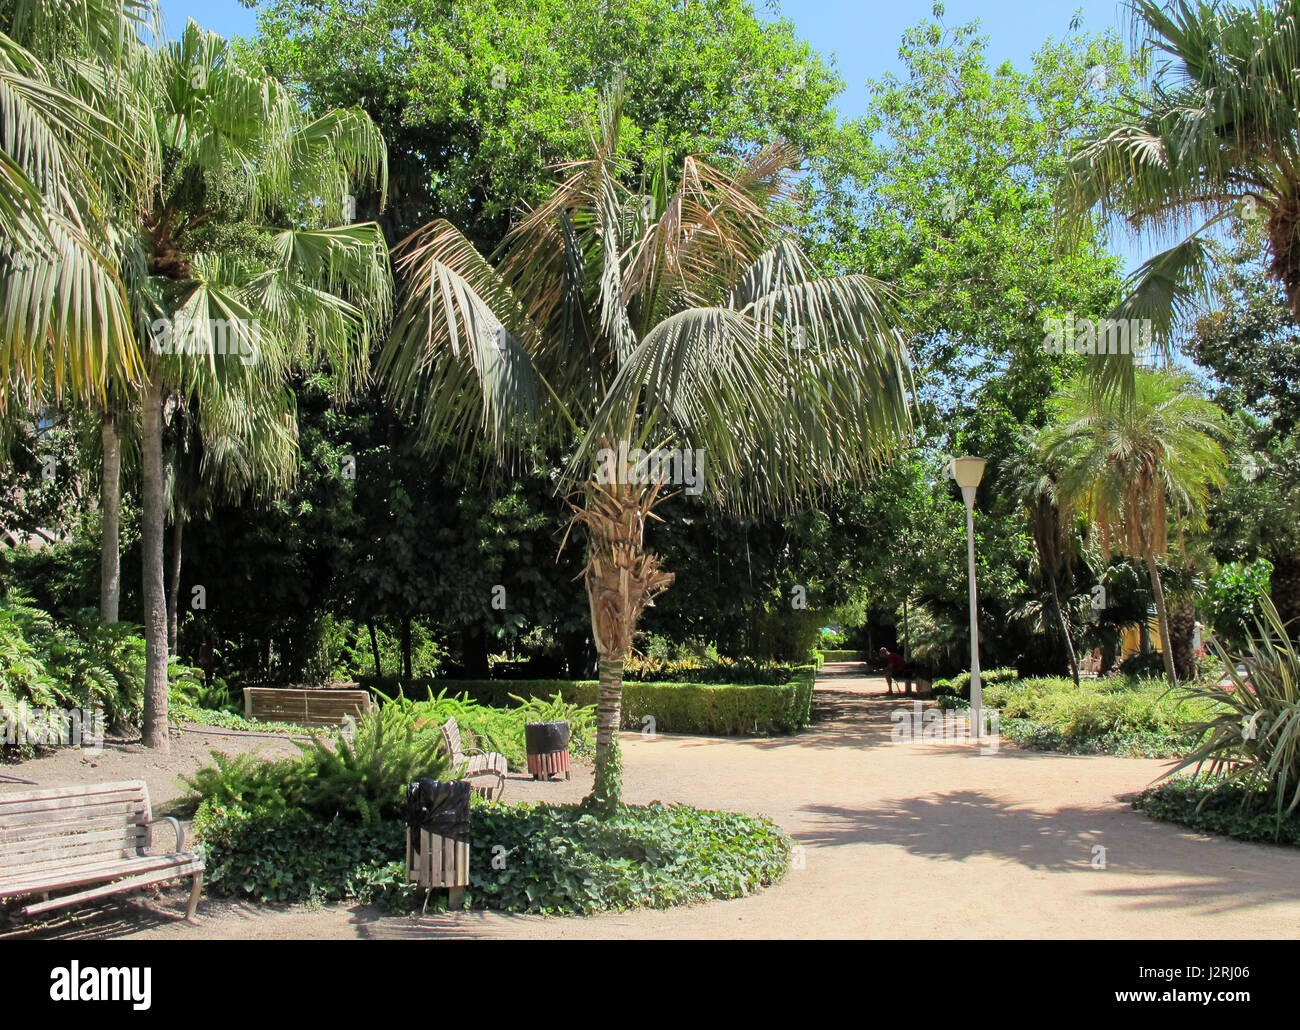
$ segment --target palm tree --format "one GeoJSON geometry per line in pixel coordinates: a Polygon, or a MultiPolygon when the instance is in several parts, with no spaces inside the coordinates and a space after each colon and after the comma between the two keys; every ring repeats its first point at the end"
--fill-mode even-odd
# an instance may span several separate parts
{"type": "MultiPolygon", "coordinates": [[[[1300,321],[1300,144],[1296,130],[1300,115],[1300,0],[1243,3],[1131,0],[1137,39],[1161,59],[1148,94],[1136,97],[1108,129],[1081,144],[1072,158],[1067,194],[1072,214],[1083,218],[1096,207],[1104,217],[1121,216],[1135,228],[1177,242],[1145,263],[1135,274],[1115,317],[1151,319],[1156,335],[1167,343],[1176,324],[1209,299],[1220,254],[1211,235],[1217,225],[1232,219],[1262,219],[1271,263],[1270,274],[1283,284],[1295,318],[1300,321]]],[[[1123,385],[1130,381],[1131,360],[1099,359],[1104,383],[1123,385]]]]}
{"type": "Polygon", "coordinates": [[[218,393],[204,400],[195,396],[187,403],[176,405],[171,418],[171,442],[166,463],[172,543],[167,572],[167,637],[169,654],[176,654],[178,626],[178,599],[183,557],[184,530],[188,520],[210,516],[217,502],[237,503],[251,492],[265,499],[284,494],[293,484],[298,466],[297,426],[294,394],[285,390],[279,411],[267,403],[252,412],[244,410],[249,398],[240,394],[218,393]]]}
{"type": "Polygon", "coordinates": [[[372,336],[391,314],[391,277],[386,244],[376,223],[345,224],[349,191],[357,184],[386,187],[386,157],[382,138],[363,111],[335,111],[311,119],[282,87],[246,55],[190,21],[180,39],[148,52],[133,70],[135,80],[152,99],[149,112],[158,149],[144,160],[165,170],[123,231],[121,266],[137,334],[150,340],[138,379],[142,490],[143,628],[146,641],[144,744],[167,748],[167,624],[164,573],[164,534],[167,505],[162,442],[167,411],[197,402],[200,412],[221,411],[242,421],[228,430],[245,440],[257,436],[259,420],[282,418],[289,374],[319,364],[327,367],[340,397],[363,380],[372,336]]]}
{"type": "Polygon", "coordinates": [[[127,205],[138,202],[156,169],[138,160],[148,149],[135,132],[144,125],[136,91],[128,87],[125,71],[140,44],[139,29],[156,29],[156,10],[150,0],[70,0],[56,5],[38,0],[9,0],[0,6],[0,104],[5,112],[0,142],[0,325],[0,401],[15,387],[33,407],[68,394],[83,398],[101,396],[108,383],[130,384],[142,365],[114,253],[110,196],[127,205]]]}
{"type": "Polygon", "coordinates": [[[569,432],[576,445],[558,485],[573,506],[571,529],[586,530],[585,582],[599,670],[595,802],[614,807],[620,800],[618,737],[624,664],[641,614],[673,580],[646,544],[646,528],[674,487],[707,470],[701,489],[713,502],[743,511],[795,504],[875,469],[911,430],[908,358],[888,290],[866,275],[817,278],[797,244],[782,235],[770,212],[789,197],[787,171],[796,158],[787,146],[770,146],[728,171],[694,156],[684,158],[673,175],[667,155],[637,175],[618,154],[620,98],[604,100],[588,158],[564,164],[557,188],[510,232],[491,263],[445,220],[429,224],[400,245],[398,267],[409,286],[380,362],[394,396],[421,420],[424,444],[434,448],[449,432],[465,446],[482,429],[501,445],[522,425],[569,432]]]}
{"type": "Polygon", "coordinates": [[[1038,559],[1039,570],[1049,587],[1048,599],[1065,648],[1072,678],[1079,683],[1079,668],[1066,614],[1060,595],[1060,584],[1070,563],[1074,544],[1073,513],[1062,509],[1059,493],[1059,463],[1046,461],[1042,450],[1033,438],[1025,438],[1012,460],[1004,466],[1001,476],[1008,485],[1008,493],[1022,508],[1026,516],[1038,559]]]}
{"type": "Polygon", "coordinates": [[[1227,462],[1223,444],[1230,436],[1227,419],[1217,406],[1198,395],[1188,375],[1138,368],[1134,375],[1134,394],[1130,404],[1115,395],[1101,396],[1084,377],[1066,384],[1056,400],[1056,420],[1044,433],[1043,452],[1047,461],[1060,463],[1059,495],[1067,505],[1086,513],[1100,532],[1102,551],[1107,555],[1117,541],[1127,553],[1145,561],[1159,620],[1165,670],[1171,684],[1176,683],[1171,646],[1170,619],[1156,558],[1168,551],[1168,527],[1171,517],[1182,530],[1201,525],[1211,486],[1224,484],[1227,462]]]}

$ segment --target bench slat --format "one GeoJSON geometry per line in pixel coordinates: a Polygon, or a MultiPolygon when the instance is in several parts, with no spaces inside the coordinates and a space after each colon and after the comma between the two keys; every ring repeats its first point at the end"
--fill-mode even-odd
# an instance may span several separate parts
{"type": "Polygon", "coordinates": [[[46,867],[39,871],[30,871],[20,877],[0,876],[0,897],[8,897],[111,880],[122,876],[158,870],[171,870],[201,860],[189,852],[168,855],[144,856],[135,858],[72,864],[57,868],[46,867]]]}
{"type": "Polygon", "coordinates": [[[196,861],[192,866],[161,870],[116,881],[107,885],[37,903],[23,907],[22,912],[26,915],[34,915],[86,901],[108,896],[163,882],[202,869],[202,863],[196,861]]]}

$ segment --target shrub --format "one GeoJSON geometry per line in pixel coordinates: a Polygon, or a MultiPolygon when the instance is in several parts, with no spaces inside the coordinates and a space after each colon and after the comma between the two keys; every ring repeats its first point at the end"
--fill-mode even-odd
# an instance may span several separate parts
{"type": "Polygon", "coordinates": [[[530,722],[567,722],[570,727],[570,751],[579,756],[594,752],[594,706],[567,702],[557,691],[548,699],[510,694],[506,697],[515,704],[511,707],[493,707],[473,702],[467,693],[448,695],[445,689],[435,696],[430,692],[429,700],[413,703],[421,724],[437,729],[449,718],[454,717],[468,745],[503,754],[512,769],[526,766],[525,725],[530,722]]]}
{"type": "MultiPolygon", "coordinates": [[[[669,682],[625,682],[623,687],[622,728],[642,730],[645,716],[653,716],[657,732],[717,735],[793,733],[809,724],[815,668],[810,665],[791,669],[791,678],[783,684],[700,684],[669,682]]],[[[507,703],[544,698],[583,708],[595,705],[598,681],[533,680],[509,681],[436,681],[430,688],[442,691],[436,697],[446,700],[449,689],[464,692],[456,700],[463,705],[468,697],[480,706],[508,712],[507,703]]],[[[483,736],[510,757],[502,745],[511,746],[503,731],[489,725],[483,736]]],[[[519,720],[518,746],[522,747],[522,722],[534,719],[519,720]]],[[[468,727],[478,735],[471,722],[468,727]]]]}
{"type": "MultiPolygon", "coordinates": [[[[791,842],[770,820],[734,813],[703,811],[684,806],[625,806],[603,819],[579,806],[535,804],[508,806],[476,801],[471,814],[471,883],[466,895],[471,905],[512,911],[581,914],[639,906],[658,907],[743,896],[778,880],[785,872],[791,842]]],[[[194,824],[206,853],[206,878],[211,893],[270,902],[353,899],[407,911],[422,900],[423,892],[404,882],[404,824],[394,819],[367,826],[342,818],[326,818],[316,813],[275,807],[256,810],[205,802],[194,824]]]]}
{"type": "Polygon", "coordinates": [[[350,742],[342,729],[327,735],[315,734],[309,742],[295,742],[302,752],[299,757],[266,763],[249,754],[232,760],[212,751],[213,763],[180,780],[196,801],[248,810],[307,809],[327,818],[345,816],[369,824],[401,812],[407,784],[421,778],[444,778],[450,772],[437,727],[429,727],[413,703],[397,699],[363,715],[350,742]]]}
{"type": "Polygon", "coordinates": [[[1300,847],[1300,814],[1286,813],[1279,821],[1276,802],[1266,791],[1250,790],[1238,785],[1179,777],[1145,791],[1132,800],[1133,807],[1155,819],[1181,824],[1201,832],[1225,835],[1245,840],[1276,842],[1300,847]]]}
{"type": "Polygon", "coordinates": [[[864,652],[856,650],[830,649],[822,649],[820,653],[826,662],[860,662],[868,660],[864,652]]]}
{"type": "Polygon", "coordinates": [[[1172,772],[1192,767],[1197,775],[1205,770],[1214,778],[1241,787],[1247,799],[1267,790],[1275,802],[1275,830],[1280,835],[1284,819],[1300,807],[1300,657],[1273,602],[1266,595],[1259,600],[1264,613],[1244,655],[1230,656],[1212,635],[1208,641],[1231,679],[1230,689],[1214,683],[1194,683],[1179,688],[1179,696],[1211,708],[1210,715],[1193,727],[1198,744],[1172,772]]]}
{"type": "MultiPolygon", "coordinates": [[[[984,705],[1000,712],[1000,733],[1023,746],[1047,750],[1166,757],[1184,754],[1194,743],[1191,721],[1213,710],[1202,703],[1189,703],[1169,693],[1162,681],[1115,678],[1085,681],[1078,685],[1067,677],[1040,677],[1017,680],[1000,679],[983,689],[984,705]]],[[[965,707],[969,702],[953,695],[939,698],[941,708],[965,707]]]]}

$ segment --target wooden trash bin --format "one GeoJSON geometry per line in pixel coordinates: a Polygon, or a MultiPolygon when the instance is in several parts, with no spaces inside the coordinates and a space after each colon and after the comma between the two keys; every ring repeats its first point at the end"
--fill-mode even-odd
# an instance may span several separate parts
{"type": "Polygon", "coordinates": [[[408,785],[407,806],[406,872],[408,881],[423,887],[429,892],[435,889],[448,889],[448,908],[457,909],[462,904],[464,888],[470,883],[469,833],[470,785],[467,781],[436,781],[427,779],[408,785]]]}
{"type": "Polygon", "coordinates": [[[551,776],[563,772],[566,780],[570,778],[570,754],[569,750],[570,728],[566,721],[525,723],[525,735],[528,770],[535,780],[542,778],[549,780],[551,776]]]}

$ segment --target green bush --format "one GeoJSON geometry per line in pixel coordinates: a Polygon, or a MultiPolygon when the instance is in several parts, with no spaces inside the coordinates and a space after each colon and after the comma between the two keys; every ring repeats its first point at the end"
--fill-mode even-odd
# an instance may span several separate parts
{"type": "Polygon", "coordinates": [[[824,649],[820,652],[825,662],[862,662],[867,660],[866,653],[858,650],[828,649],[824,649]]]}
{"type": "MultiPolygon", "coordinates": [[[[657,732],[717,735],[794,733],[809,724],[816,667],[808,665],[792,668],[787,682],[776,684],[727,683],[699,684],[673,682],[624,682],[622,728],[641,730],[645,716],[653,716],[657,732]]],[[[427,691],[436,697],[448,697],[451,691],[460,692],[459,704],[468,699],[477,705],[507,713],[522,702],[543,701],[586,708],[595,705],[598,681],[536,680],[459,680],[455,681],[415,681],[408,692],[427,691]]],[[[482,737],[494,743],[494,748],[510,756],[508,734],[485,722],[482,737]]],[[[522,746],[522,721],[544,721],[531,716],[518,720],[518,742],[522,746]]],[[[468,727],[476,736],[480,735],[471,720],[468,727]]]]}
{"type": "Polygon", "coordinates": [[[467,694],[450,695],[444,690],[436,695],[430,694],[428,700],[414,703],[414,708],[422,724],[439,727],[449,718],[455,718],[466,745],[503,754],[512,770],[526,767],[525,724],[532,722],[568,722],[570,729],[570,752],[579,757],[594,754],[594,706],[567,702],[557,690],[549,699],[508,694],[507,699],[515,703],[510,707],[492,707],[473,702],[467,694]]]}
{"type": "Polygon", "coordinates": [[[1219,686],[1217,682],[1184,684],[1177,693],[1190,705],[1199,707],[1204,716],[1194,729],[1197,745],[1173,772],[1192,767],[1198,775],[1204,768],[1213,778],[1240,785],[1249,797],[1266,790],[1275,801],[1275,819],[1279,835],[1285,818],[1293,815],[1300,806],[1300,655],[1271,599],[1264,595],[1258,600],[1264,614],[1244,654],[1230,655],[1212,635],[1209,642],[1231,680],[1230,689],[1219,686]]]}
{"type": "MultiPolygon", "coordinates": [[[[472,906],[524,912],[581,914],[638,907],[662,907],[743,896],[779,880],[785,871],[791,842],[770,820],[734,813],[703,811],[684,806],[621,807],[613,816],[601,818],[579,806],[532,804],[509,806],[476,802],[471,813],[471,882],[466,898],[472,906]]],[[[205,802],[194,822],[205,852],[207,887],[212,894],[270,902],[354,900],[377,903],[394,910],[409,910],[423,901],[423,892],[404,882],[405,825],[394,819],[372,825],[274,806],[254,810],[205,802]]]]}
{"type": "Polygon", "coordinates": [[[1300,815],[1288,812],[1279,820],[1277,816],[1278,802],[1266,791],[1247,789],[1239,785],[1178,777],[1145,791],[1132,800],[1133,807],[1155,819],[1177,823],[1205,833],[1224,835],[1251,841],[1274,842],[1300,847],[1300,815]]]}
{"type": "Polygon", "coordinates": [[[437,726],[430,726],[412,702],[399,700],[387,703],[360,718],[351,741],[342,730],[316,735],[308,742],[294,741],[303,753],[297,757],[266,763],[249,754],[232,759],[213,751],[213,763],[180,780],[195,801],[243,810],[272,811],[281,809],[308,810],[326,818],[341,816],[369,824],[401,813],[407,784],[422,778],[446,778],[450,771],[437,726]]]}
{"type": "MultiPolygon", "coordinates": [[[[1184,754],[1194,740],[1190,722],[1210,710],[1202,703],[1189,703],[1169,693],[1162,681],[1113,678],[1084,681],[1078,685],[1066,677],[1042,677],[1019,680],[998,679],[983,689],[984,705],[1000,712],[1002,734],[1024,746],[1053,750],[1165,757],[1184,754]]],[[[968,703],[941,697],[941,707],[953,707],[968,703]]]]}

